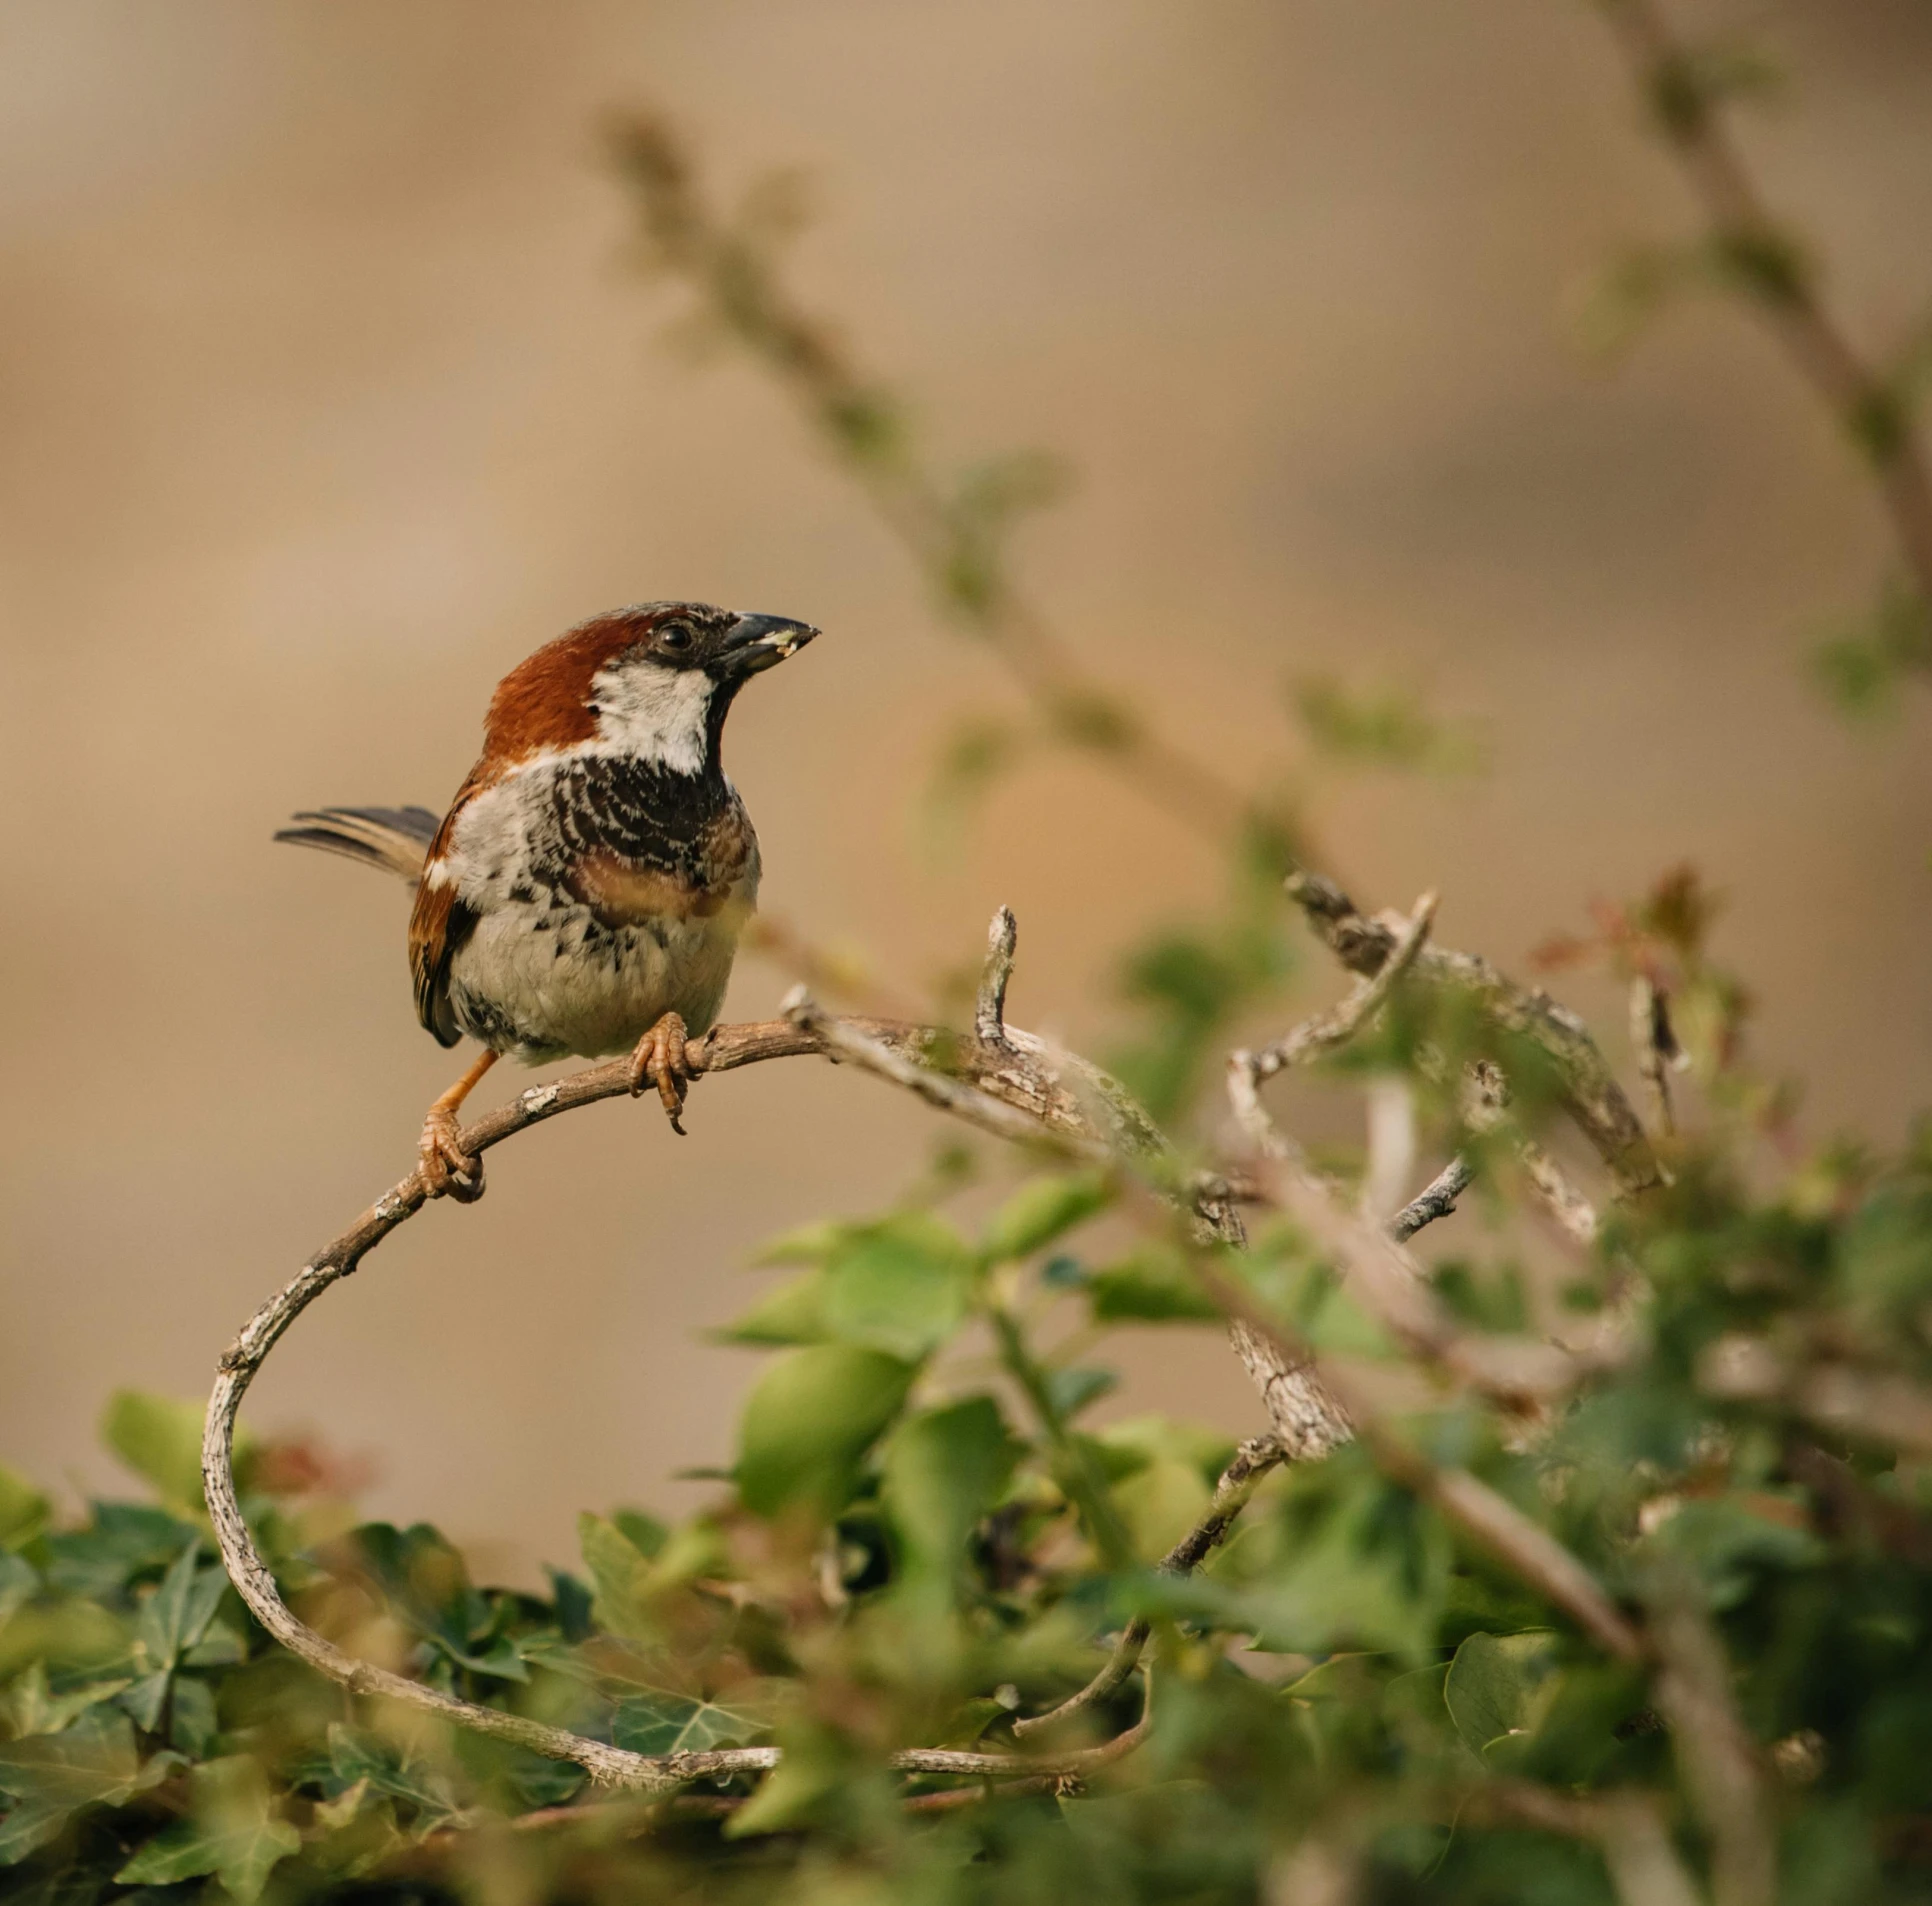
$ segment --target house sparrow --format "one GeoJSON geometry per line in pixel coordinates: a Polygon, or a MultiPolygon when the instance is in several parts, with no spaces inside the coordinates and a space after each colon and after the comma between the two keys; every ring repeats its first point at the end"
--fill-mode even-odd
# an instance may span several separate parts
{"type": "Polygon", "coordinates": [[[274,838],[343,854],[402,875],[417,890],[408,939],[418,1017],[444,1047],[468,1033],[486,1048],[473,1066],[429,1108],[418,1148],[431,1195],[481,1196],[482,1164],[457,1147],[457,1110],[500,1054],[528,1063],[632,1050],[632,1093],[654,1084],[676,1132],[692,1072],[685,1041],[713,1025],[759,884],[760,856],[751,820],[720,764],[721,729],[737,691],[750,676],[787,658],[818,633],[801,621],[660,601],[616,610],[583,623],[529,657],[500,682],[486,716],[483,752],[441,822],[427,809],[335,808],[300,814],[274,838]]]}

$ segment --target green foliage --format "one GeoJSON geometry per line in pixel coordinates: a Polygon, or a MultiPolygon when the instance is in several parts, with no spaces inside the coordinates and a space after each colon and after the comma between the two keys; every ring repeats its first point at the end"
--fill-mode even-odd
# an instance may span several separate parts
{"type": "Polygon", "coordinates": [[[830,1512],[849,1494],[861,1457],[895,1417],[915,1375],[911,1364],[882,1352],[848,1343],[830,1343],[791,1350],[769,1369],[754,1390],[743,1414],[736,1477],[741,1497],[754,1513],[772,1516],[794,1505],[830,1512]]]}
{"type": "MultiPolygon", "coordinates": [[[[1103,1176],[1039,1169],[972,1226],[925,1206],[796,1232],[766,1255],[799,1268],[738,1339],[773,1346],[745,1409],[731,1488],[677,1525],[629,1509],[582,1519],[582,1578],[554,1571],[548,1597],[476,1587],[458,1551],[428,1526],[340,1528],[339,1508],[253,1493],[248,1511],[289,1591],[445,1691],[653,1754],[776,1743],[782,1764],[699,1790],[689,1810],[599,1798],[575,1769],[425,1723],[319,1683],[254,1627],[195,1523],[164,1507],[109,1502],[55,1525],[20,1484],[17,1548],[0,1559],[0,1892],[9,1897],[355,1900],[406,1884],[480,1900],[492,1821],[567,1810],[519,1841],[517,1898],[986,1900],[1061,1896],[1242,1902],[1342,1821],[1371,1898],[1612,1898],[1595,1845],[1496,1815],[1485,1789],[1522,1782],[1575,1799],[1656,1794],[1684,1829],[1694,1817],[1646,1669],[1609,1659],[1547,1598],[1359,1444],[1271,1475],[1207,1565],[1187,1575],[1156,1566],[1207,1515],[1234,1433],[1152,1415],[1098,1420],[1108,1374],[1088,1359],[1096,1330],[1172,1328],[1210,1316],[1184,1236],[1090,1254],[1119,1211],[1103,1176]],[[1012,1723],[1078,1688],[1129,1618],[1148,1621],[1158,1690],[1148,1744],[1064,1795],[1002,1799],[928,1817],[903,1811],[885,1756],[908,1744],[1015,1752],[1012,1723]]],[[[1460,1463],[1566,1547],[1638,1618],[1660,1581],[1692,1596],[1726,1649],[1740,1717],[1774,1773],[1789,1898],[1920,1899],[1910,1819],[1932,1808],[1932,1495],[1916,1462],[1817,1430],[1781,1396],[1714,1398],[1701,1377],[1724,1342],[1820,1340],[1882,1378],[1932,1383],[1932,1147],[1836,1153],[1755,1194],[1721,1151],[1683,1146],[1672,1186],[1620,1215],[1602,1250],[1642,1281],[1643,1354],[1600,1370],[1529,1440],[1462,1396],[1423,1402],[1402,1433],[1437,1461],[1460,1463]]],[[[1277,1224],[1218,1262],[1318,1345],[1382,1362],[1400,1354],[1294,1231],[1277,1224]]],[[[1701,959],[1714,907],[1695,880],[1679,874],[1603,925],[1615,957],[1701,959]]],[[[1511,1332],[1528,1323],[1523,1266],[1466,1232],[1438,1287],[1466,1329],[1511,1332]]],[[[1128,1725],[1141,1697],[1133,1680],[1093,1714],[1089,1741],[1128,1725]]],[[[114,1420],[166,1423],[187,1410],[120,1407],[114,1420]]],[[[178,1499],[179,1473],[156,1461],[154,1483],[178,1499]]]]}
{"type": "MultiPolygon", "coordinates": [[[[957,1906],[1060,1901],[1602,1902],[1639,1896],[1608,1824],[1654,1818],[1641,1897],[1725,1896],[1714,1789],[1756,1772],[1786,1903],[1905,1905],[1932,1897],[1932,1138],[1887,1154],[1848,1140],[1800,1156],[1786,1089],[1747,1065],[1748,991],[1711,953],[1717,899],[1689,868],[1544,953],[1599,964],[1633,991],[1648,1068],[1697,1090],[1657,1188],[1615,1202],[1590,1248],[1553,1238],[1525,1194],[1524,1139],[1547,1140],[1565,1085],[1549,1054],[1477,993],[1411,975],[1324,1075],[1404,1077],[1430,1145],[1479,1174],[1418,1322],[1395,1328],[1306,1230],[1253,1211],[1246,1242],[1160,1205],[1200,1162],[1175,1145],[1096,1171],[1032,1162],[988,1214],[946,1170],[881,1214],[815,1222],[766,1250],[789,1273],[722,1336],[763,1357],[714,1498],[675,1523],[627,1507],[579,1519],[580,1572],[551,1568],[547,1595],[482,1586],[437,1529],[363,1523],[252,1445],[238,1465],[246,1515],[286,1597],[339,1644],[454,1698],[653,1756],[755,1746],[781,1758],[658,1799],[595,1793],[581,1771],[324,1681],[272,1643],[227,1582],[203,1517],[198,1403],[118,1393],[102,1435],[153,1497],[60,1516],[39,1487],[0,1468],[0,1897],[41,1906],[673,1902],[957,1906]],[[1224,1294],[1360,1384],[1359,1440],[1260,1477],[1229,1465],[1256,1405],[1230,1358],[1228,1408],[1207,1424],[1109,1412],[1108,1333],[1224,1325],[1224,1294]],[[1596,1345],[1559,1394],[1532,1399],[1494,1376],[1545,1350],[1559,1311],[1596,1345]],[[894,1765],[908,1747],[1006,1755],[1000,1780],[894,1765]],[[1645,1642],[1616,1653],[1578,1612],[1581,1581],[1645,1642]],[[1509,1103],[1478,1119],[1467,1101],[1472,1067],[1501,1067],[1509,1103]],[[1043,1735],[1018,1728],[1086,1689],[1094,1699],[1043,1735]],[[1697,1637],[1688,1663],[1661,1659],[1665,1617],[1697,1637]],[[1136,1665],[1096,1688],[1103,1664],[1144,1633],[1136,1665]]],[[[1017,665],[1031,718],[961,729],[937,785],[958,811],[1040,740],[1080,747],[1228,842],[1223,905],[1166,923],[1125,958],[1121,1079],[1172,1133],[1244,1024],[1285,1013],[1297,933],[1281,894],[1289,823],[1168,750],[1137,712],[1080,673],[1016,600],[1006,562],[1015,525],[1058,490],[1057,472],[1025,456],[933,475],[902,405],[787,300],[772,259],[800,216],[792,182],[766,183],[728,218],[709,213],[664,128],[640,121],[619,136],[655,260],[698,287],[702,330],[746,345],[785,379],[959,622],[1017,665]]],[[[1802,248],[1759,216],[1627,262],[1596,317],[1621,332],[1684,288],[1714,285],[1787,319],[1817,296],[1802,248]]],[[[1326,754],[1382,766],[1466,766],[1467,746],[1405,695],[1304,683],[1298,710],[1326,754]]],[[[1820,663],[1842,699],[1868,707],[1932,652],[1922,601],[1899,595],[1820,663]]],[[[1672,143],[1693,148],[1762,66],[1708,48],[1655,60],[1649,102],[1672,143]]],[[[1897,465],[1928,350],[1869,384],[1843,422],[1875,469],[1897,465]]]]}
{"type": "Polygon", "coordinates": [[[1891,717],[1898,712],[1897,690],[1910,675],[1932,669],[1932,613],[1920,595],[1897,585],[1885,593],[1874,608],[1828,637],[1814,651],[1817,679],[1835,704],[1850,717],[1868,719],[1891,717]]]}
{"type": "Polygon", "coordinates": [[[1472,736],[1431,716],[1417,697],[1399,686],[1357,691],[1326,675],[1300,679],[1294,689],[1294,706],[1305,733],[1325,753],[1343,764],[1442,773],[1468,772],[1481,764],[1483,751],[1472,736]]]}

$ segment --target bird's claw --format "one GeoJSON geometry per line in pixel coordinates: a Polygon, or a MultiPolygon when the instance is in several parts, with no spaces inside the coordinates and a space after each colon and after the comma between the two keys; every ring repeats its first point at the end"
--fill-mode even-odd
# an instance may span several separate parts
{"type": "Polygon", "coordinates": [[[641,1095],[647,1084],[655,1085],[673,1131],[684,1136],[681,1115],[690,1083],[698,1076],[689,1051],[685,1024],[679,1014],[669,1011],[644,1036],[633,1053],[630,1065],[630,1089],[633,1097],[641,1095]]]}
{"type": "Polygon", "coordinates": [[[462,1203],[473,1203],[483,1195],[485,1184],[482,1160],[463,1152],[457,1142],[458,1124],[455,1114],[435,1107],[425,1121],[418,1145],[421,1172],[431,1198],[447,1195],[462,1203]]]}

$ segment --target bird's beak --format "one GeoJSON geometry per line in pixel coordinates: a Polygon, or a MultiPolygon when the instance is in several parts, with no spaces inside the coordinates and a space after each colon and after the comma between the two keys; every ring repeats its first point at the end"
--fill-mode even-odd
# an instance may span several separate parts
{"type": "Polygon", "coordinates": [[[716,652],[716,661],[723,673],[735,677],[747,676],[777,664],[814,639],[819,632],[815,627],[798,621],[772,615],[740,614],[716,652]]]}

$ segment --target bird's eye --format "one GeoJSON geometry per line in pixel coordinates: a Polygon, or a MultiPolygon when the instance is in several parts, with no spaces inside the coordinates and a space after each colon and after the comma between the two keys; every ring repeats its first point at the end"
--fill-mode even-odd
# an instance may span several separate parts
{"type": "Polygon", "coordinates": [[[665,650],[676,652],[687,650],[693,641],[692,632],[688,624],[674,621],[665,625],[658,633],[658,646],[665,650]]]}

